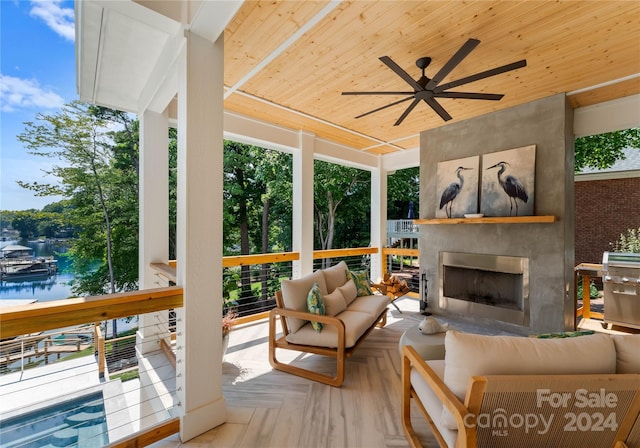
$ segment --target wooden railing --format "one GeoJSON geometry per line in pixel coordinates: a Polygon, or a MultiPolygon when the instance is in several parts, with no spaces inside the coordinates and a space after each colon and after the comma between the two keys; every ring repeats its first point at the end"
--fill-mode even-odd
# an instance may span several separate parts
{"type": "Polygon", "coordinates": [[[103,321],[174,308],[183,307],[183,289],[177,286],[169,287],[98,296],[68,299],[4,308],[0,312],[0,339],[71,326],[103,321]]]}
{"type": "MultiPolygon", "coordinates": [[[[0,339],[4,339],[72,326],[83,325],[114,319],[183,307],[183,291],[181,287],[175,286],[100,296],[95,296],[38,303],[21,306],[0,308],[0,339]]],[[[143,446],[163,439],[179,431],[180,418],[173,418],[148,429],[143,429],[125,440],[116,442],[110,446],[118,447],[133,446],[143,446]]],[[[98,325],[94,326],[94,339],[98,353],[98,374],[104,376],[105,356],[105,340],[98,325]]]]}

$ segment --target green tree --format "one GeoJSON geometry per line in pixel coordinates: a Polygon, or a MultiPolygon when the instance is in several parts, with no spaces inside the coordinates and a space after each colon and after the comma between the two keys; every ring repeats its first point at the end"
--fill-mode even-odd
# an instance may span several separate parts
{"type": "Polygon", "coordinates": [[[627,148],[633,148],[640,151],[640,128],[633,128],[624,130],[577,138],[575,141],[575,163],[574,168],[575,172],[579,172],[588,167],[599,169],[604,169],[613,165],[617,160],[624,159],[624,150],[627,148]]]}
{"type": "MultiPolygon", "coordinates": [[[[17,136],[31,154],[52,158],[61,163],[53,166],[48,173],[59,179],[59,184],[19,183],[24,187],[36,192],[37,196],[60,195],[69,199],[72,221],[79,231],[70,251],[78,277],[73,289],[76,294],[103,294],[135,289],[137,285],[138,204],[137,171],[137,154],[138,146],[137,123],[126,114],[107,110],[76,101],[64,106],[60,112],[51,115],[37,114],[35,122],[25,122],[25,131],[17,136]]],[[[114,335],[118,334],[114,319],[114,335]]]]}
{"type": "Polygon", "coordinates": [[[15,212],[14,216],[11,223],[13,228],[19,232],[21,238],[32,238],[38,235],[38,227],[37,210],[32,209],[28,210],[15,212]]]}
{"type": "Polygon", "coordinates": [[[314,164],[314,209],[315,231],[315,247],[321,249],[331,249],[337,246],[348,247],[355,245],[367,245],[370,240],[369,226],[370,220],[370,192],[371,182],[370,173],[359,169],[316,160],[314,164]]]}
{"type": "Polygon", "coordinates": [[[420,167],[414,167],[395,171],[396,172],[388,176],[387,189],[387,219],[407,219],[408,215],[410,202],[414,203],[414,215],[417,219],[419,209],[420,167]]]}
{"type": "MultiPolygon", "coordinates": [[[[280,152],[231,141],[224,141],[224,205],[223,228],[225,255],[260,253],[266,253],[290,247],[290,240],[286,242],[282,238],[290,237],[291,181],[291,156],[280,152]]],[[[249,307],[256,299],[252,290],[252,274],[249,266],[241,266],[239,272],[230,271],[226,276],[224,289],[227,296],[240,285],[239,302],[242,307],[249,307]]],[[[271,274],[269,265],[263,265],[260,270],[263,300],[269,295],[271,274]]]]}
{"type": "Polygon", "coordinates": [[[640,253],[640,227],[636,228],[638,229],[633,228],[627,229],[626,233],[621,234],[614,247],[617,252],[621,252],[640,253]]]}

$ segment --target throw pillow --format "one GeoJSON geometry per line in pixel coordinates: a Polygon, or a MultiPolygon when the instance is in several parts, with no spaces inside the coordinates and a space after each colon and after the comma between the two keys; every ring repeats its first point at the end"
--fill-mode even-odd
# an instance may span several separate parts
{"type": "MultiPolygon", "coordinates": [[[[320,315],[325,315],[325,310],[322,293],[318,284],[314,283],[312,287],[307,296],[307,301],[308,311],[313,314],[320,315]]],[[[323,327],[323,323],[311,321],[312,326],[317,332],[321,332],[323,327]]]]}
{"type": "Polygon", "coordinates": [[[363,296],[374,295],[369,285],[370,283],[368,273],[367,271],[347,271],[347,278],[353,280],[356,286],[357,290],[357,296],[359,297],[363,296]]]}
{"type": "Polygon", "coordinates": [[[339,263],[335,265],[325,269],[321,270],[324,276],[325,281],[326,285],[326,293],[330,293],[334,292],[337,287],[344,285],[347,280],[346,271],[347,273],[347,265],[344,261],[340,261],[339,263]]]}
{"type": "Polygon", "coordinates": [[[342,286],[336,289],[341,292],[347,307],[357,298],[357,289],[354,281],[350,279],[342,286]]]}
{"type": "Polygon", "coordinates": [[[345,310],[347,305],[343,296],[340,289],[336,288],[334,292],[330,294],[323,296],[324,303],[325,309],[325,314],[329,316],[335,316],[345,310]]]}
{"type": "Polygon", "coordinates": [[[587,335],[595,334],[595,330],[577,330],[575,331],[571,331],[552,333],[546,333],[534,335],[529,336],[541,339],[565,338],[587,335]]]}

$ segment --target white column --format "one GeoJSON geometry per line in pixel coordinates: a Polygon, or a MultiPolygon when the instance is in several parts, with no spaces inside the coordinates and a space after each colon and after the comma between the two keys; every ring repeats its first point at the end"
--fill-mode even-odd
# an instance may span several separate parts
{"type": "Polygon", "coordinates": [[[300,260],[293,263],[292,277],[296,278],[313,272],[314,211],[314,147],[315,135],[308,133],[300,132],[299,149],[293,153],[293,221],[292,225],[293,251],[300,253],[300,260]]]}
{"type": "MultiPolygon", "coordinates": [[[[169,210],[168,142],[168,120],[167,113],[158,113],[147,110],[140,115],[139,210],[139,289],[155,288],[161,286],[153,270],[149,267],[151,263],[158,262],[167,263],[169,255],[169,210]]],[[[168,332],[167,324],[168,312],[139,315],[139,329],[137,337],[138,349],[142,355],[159,349],[159,337],[162,332],[168,332]],[[162,327],[155,327],[159,322],[162,327]]]]}
{"type": "Polygon", "coordinates": [[[222,211],[223,159],[223,36],[214,43],[187,31],[185,51],[180,65],[178,103],[177,279],[184,290],[184,307],[179,310],[177,318],[177,361],[176,378],[181,409],[180,439],[186,441],[223,423],[226,418],[226,408],[222,390],[222,211]]]}
{"type": "Polygon", "coordinates": [[[381,250],[376,254],[372,254],[371,259],[371,271],[370,273],[372,281],[375,281],[383,275],[382,268],[382,249],[386,244],[387,198],[387,172],[382,165],[382,158],[379,158],[378,168],[371,171],[371,217],[370,221],[371,247],[377,247],[381,250]]]}

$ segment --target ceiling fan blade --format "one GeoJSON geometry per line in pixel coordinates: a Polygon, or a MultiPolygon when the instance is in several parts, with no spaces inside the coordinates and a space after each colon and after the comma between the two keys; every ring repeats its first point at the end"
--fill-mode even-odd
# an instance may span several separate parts
{"type": "Polygon", "coordinates": [[[383,56],[383,57],[378,58],[391,69],[399,76],[403,79],[417,91],[426,90],[406,72],[391,59],[387,56],[383,56]]]}
{"type": "Polygon", "coordinates": [[[467,99],[488,100],[492,100],[496,101],[501,99],[505,95],[501,94],[478,93],[466,92],[437,92],[432,96],[442,98],[456,98],[467,99]]]}
{"type": "Polygon", "coordinates": [[[423,100],[441,117],[444,121],[448,121],[452,119],[452,118],[446,110],[432,97],[428,97],[423,100]]]}
{"type": "Polygon", "coordinates": [[[439,86],[434,89],[434,92],[439,93],[445,90],[486,78],[527,66],[526,65],[526,60],[521,60],[516,62],[482,72],[445,84],[439,86]]]}
{"type": "Polygon", "coordinates": [[[416,106],[419,102],[420,100],[416,98],[408,107],[398,119],[394,124],[394,126],[397,126],[401,124],[401,123],[416,106]]]}
{"type": "Polygon", "coordinates": [[[368,92],[365,91],[361,92],[342,92],[342,95],[412,95],[416,92],[398,91],[385,91],[373,92],[375,91],[368,92]]]}
{"type": "Polygon", "coordinates": [[[470,38],[449,60],[425,86],[425,90],[432,90],[474,49],[480,44],[479,40],[470,38]]]}
{"type": "Polygon", "coordinates": [[[407,101],[411,99],[413,99],[413,97],[409,97],[394,102],[362,114],[355,117],[357,119],[368,115],[395,105],[407,101]]]}

